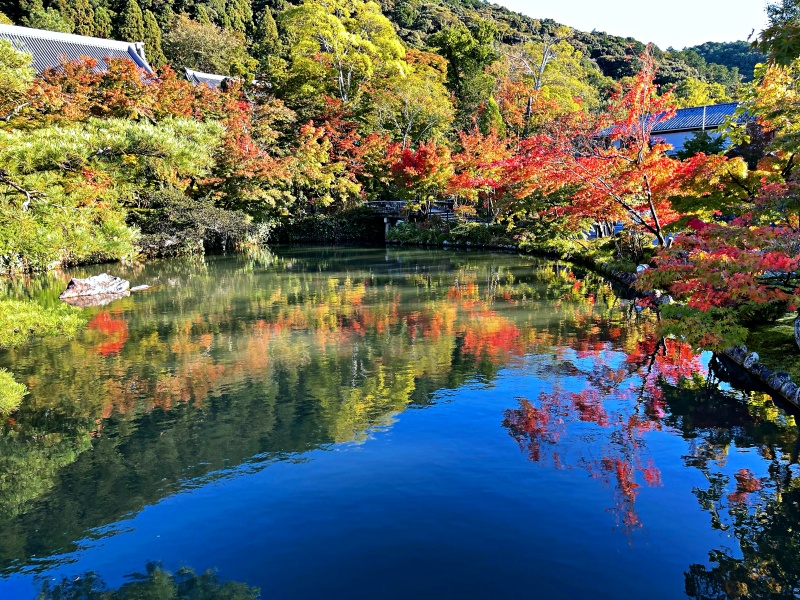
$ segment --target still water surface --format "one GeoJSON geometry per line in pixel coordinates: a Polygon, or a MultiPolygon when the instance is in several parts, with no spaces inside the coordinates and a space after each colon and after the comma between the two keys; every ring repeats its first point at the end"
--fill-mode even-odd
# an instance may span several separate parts
{"type": "MultiPolygon", "coordinates": [[[[0,598],[89,598],[85,590],[187,589],[203,579],[209,597],[262,598],[518,598],[731,598],[794,597],[800,593],[800,493],[796,418],[763,394],[730,384],[724,363],[654,335],[654,325],[601,278],[567,265],[507,255],[406,250],[305,248],[258,256],[170,261],[113,269],[116,274],[156,288],[101,308],[85,309],[89,325],[73,340],[46,340],[0,354],[0,362],[31,389],[23,405],[0,429],[0,598]],[[165,572],[180,573],[164,586],[165,572]]],[[[23,290],[7,282],[5,292],[55,303],[67,275],[40,279],[23,290]]],[[[73,272],[83,276],[104,270],[93,266],[73,272]]]]}

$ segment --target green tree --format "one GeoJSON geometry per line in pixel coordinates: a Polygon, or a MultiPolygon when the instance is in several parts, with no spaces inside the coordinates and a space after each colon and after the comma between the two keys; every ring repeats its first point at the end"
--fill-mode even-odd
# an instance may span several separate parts
{"type": "Polygon", "coordinates": [[[721,135],[712,136],[706,131],[694,132],[693,136],[685,141],[682,148],[676,155],[679,159],[684,160],[692,157],[699,153],[708,154],[718,154],[725,150],[725,140],[721,135]]]}
{"type": "Polygon", "coordinates": [[[754,48],[768,55],[771,62],[782,65],[789,65],[792,61],[800,56],[800,0],[780,0],[767,5],[768,25],[760,34],[758,39],[754,44],[754,48]]]}
{"type": "Polygon", "coordinates": [[[118,32],[119,37],[124,40],[131,42],[144,42],[145,34],[144,17],[137,0],[128,0],[125,8],[121,16],[121,23],[118,32]]]}
{"type": "Polygon", "coordinates": [[[73,32],[79,35],[90,36],[95,35],[95,26],[94,9],[88,0],[56,0],[53,6],[73,24],[73,32]]]}
{"type": "Polygon", "coordinates": [[[709,83],[693,77],[690,77],[681,82],[675,89],[676,103],[678,107],[685,107],[702,106],[723,103],[731,100],[727,94],[724,86],[718,83],[709,83]]]}
{"type": "Polygon", "coordinates": [[[74,23],[57,10],[51,7],[45,9],[42,5],[41,0],[37,0],[30,11],[22,20],[22,24],[28,27],[68,33],[72,33],[74,29],[74,23]]]}
{"type": "Polygon", "coordinates": [[[255,68],[255,60],[247,54],[245,40],[242,35],[232,31],[222,29],[212,24],[205,24],[192,20],[185,14],[178,17],[170,30],[163,38],[163,49],[168,61],[172,64],[208,72],[234,76],[251,74],[255,68]]]}
{"type": "Polygon", "coordinates": [[[382,82],[371,97],[367,119],[373,129],[387,133],[395,140],[401,143],[403,148],[433,138],[438,138],[445,134],[454,119],[454,110],[448,94],[440,75],[432,68],[422,65],[415,65],[408,74],[399,74],[382,82]]]}
{"type": "Polygon", "coordinates": [[[253,22],[253,15],[251,6],[249,0],[227,0],[224,11],[225,23],[225,27],[246,35],[252,30],[253,22]]]}
{"type": "Polygon", "coordinates": [[[542,97],[553,101],[563,110],[574,110],[581,106],[589,110],[599,106],[599,92],[590,82],[590,69],[584,62],[582,53],[574,48],[567,40],[571,34],[571,29],[564,27],[551,34],[546,34],[540,39],[530,41],[515,47],[509,47],[504,52],[508,60],[509,76],[515,80],[522,80],[530,84],[534,92],[542,92],[542,97]]]}
{"type": "Polygon", "coordinates": [[[264,9],[257,20],[257,24],[254,32],[251,50],[252,54],[259,62],[259,67],[260,71],[265,72],[270,71],[270,67],[275,57],[280,54],[282,48],[276,22],[269,9],[264,9]]]}
{"type": "Polygon", "coordinates": [[[0,12],[0,24],[4,24],[13,25],[13,21],[7,16],[2,12],[0,12]]]}
{"type": "Polygon", "coordinates": [[[496,32],[492,24],[487,21],[480,21],[470,30],[461,23],[444,29],[430,38],[430,41],[448,61],[448,70],[447,77],[450,89],[454,92],[457,102],[457,123],[462,127],[468,127],[470,121],[480,106],[487,101],[492,92],[493,79],[485,73],[485,68],[496,60],[497,55],[493,48],[493,44],[496,32]]]}
{"type": "Polygon", "coordinates": [[[289,47],[289,66],[283,85],[291,104],[318,103],[323,93],[336,97],[346,104],[357,103],[368,81],[378,73],[389,75],[396,73],[401,69],[405,50],[391,23],[382,13],[378,4],[361,0],[304,0],[302,5],[285,11],[281,16],[281,21],[289,47]]]}
{"type": "Polygon", "coordinates": [[[31,65],[32,58],[29,54],[19,51],[9,42],[5,40],[0,40],[0,118],[5,119],[21,107],[25,100],[26,93],[34,79],[35,72],[31,65]]]}
{"type": "Polygon", "coordinates": [[[481,114],[479,124],[480,131],[485,135],[489,135],[491,132],[495,132],[502,137],[505,133],[505,125],[497,102],[493,96],[490,96],[481,114]]]}
{"type": "Polygon", "coordinates": [[[162,49],[162,35],[156,19],[153,13],[148,9],[144,15],[144,34],[145,54],[150,64],[158,69],[167,62],[162,49]]]}
{"type": "Polygon", "coordinates": [[[204,25],[213,25],[212,21],[206,6],[200,5],[197,9],[196,16],[197,22],[198,22],[204,25]]]}
{"type": "Polygon", "coordinates": [[[94,35],[101,38],[111,38],[113,30],[112,16],[108,9],[100,6],[94,10],[94,35]]]}

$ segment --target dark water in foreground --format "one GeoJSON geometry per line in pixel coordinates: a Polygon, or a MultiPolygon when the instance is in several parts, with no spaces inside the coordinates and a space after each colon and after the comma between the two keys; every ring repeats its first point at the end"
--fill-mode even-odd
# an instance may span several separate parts
{"type": "MultiPolygon", "coordinates": [[[[10,368],[31,390],[20,411],[0,427],[0,598],[32,598],[45,586],[44,597],[93,598],[90,590],[114,590],[129,597],[169,598],[175,590],[195,589],[196,597],[265,598],[564,598],[755,598],[800,596],[800,475],[796,420],[765,395],[731,388],[723,365],[674,341],[655,339],[653,323],[635,313],[602,279],[569,266],[515,256],[417,251],[301,249],[260,256],[165,262],[112,270],[157,289],[87,312],[89,326],[72,341],[48,340],[0,355],[0,366],[10,368]]],[[[33,282],[30,294],[53,303],[64,282],[53,278],[33,282]]]]}

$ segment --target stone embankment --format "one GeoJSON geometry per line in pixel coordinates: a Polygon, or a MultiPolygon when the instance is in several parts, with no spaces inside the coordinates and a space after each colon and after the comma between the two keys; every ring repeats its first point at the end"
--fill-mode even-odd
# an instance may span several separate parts
{"type": "Polygon", "coordinates": [[[776,372],[759,362],[759,355],[754,352],[749,352],[745,346],[737,346],[722,352],[725,356],[738,365],[754,379],[758,381],[772,393],[783,399],[796,408],[800,409],[800,387],[792,381],[790,375],[784,372],[776,372]]]}

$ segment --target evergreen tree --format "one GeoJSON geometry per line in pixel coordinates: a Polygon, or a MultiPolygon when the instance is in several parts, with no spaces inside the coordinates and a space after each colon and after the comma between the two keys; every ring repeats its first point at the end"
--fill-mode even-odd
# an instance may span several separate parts
{"type": "Polygon", "coordinates": [[[252,48],[252,54],[259,62],[260,71],[265,72],[269,70],[270,62],[270,58],[280,54],[281,48],[281,44],[276,23],[269,9],[265,9],[258,20],[258,24],[254,32],[252,48]]]}
{"type": "Polygon", "coordinates": [[[502,137],[505,135],[505,125],[497,102],[493,96],[490,96],[483,109],[480,116],[479,127],[482,134],[488,135],[493,132],[502,137]]]}
{"type": "Polygon", "coordinates": [[[73,23],[73,32],[79,35],[91,36],[95,35],[94,10],[88,0],[56,0],[54,4],[59,13],[73,23]]]}
{"type": "Polygon", "coordinates": [[[253,15],[249,0],[227,0],[225,11],[225,20],[229,24],[225,26],[241,33],[247,33],[252,29],[253,21],[253,15]]]}
{"type": "Polygon", "coordinates": [[[74,29],[74,25],[70,19],[55,9],[51,7],[44,9],[40,0],[37,0],[32,6],[28,14],[22,20],[22,25],[29,27],[66,33],[72,33],[74,29]]]}
{"type": "Polygon", "coordinates": [[[158,68],[167,63],[162,48],[162,39],[161,32],[154,14],[148,9],[144,14],[144,40],[146,57],[151,65],[158,68]]]}
{"type": "Polygon", "coordinates": [[[165,4],[156,14],[157,21],[162,32],[169,31],[175,19],[175,13],[169,4],[165,4]]]}
{"type": "Polygon", "coordinates": [[[113,29],[111,14],[108,9],[101,6],[94,11],[94,35],[101,38],[111,38],[113,29]]]}
{"type": "Polygon", "coordinates": [[[201,4],[197,9],[197,16],[196,21],[204,25],[213,25],[211,18],[206,7],[201,4]]]}
{"type": "Polygon", "coordinates": [[[136,0],[129,0],[122,15],[120,28],[118,34],[121,39],[132,42],[139,42],[143,41],[145,36],[144,19],[143,14],[136,0]]]}
{"type": "Polygon", "coordinates": [[[13,21],[6,15],[2,12],[0,12],[0,24],[4,24],[13,25],[13,21]]]}

